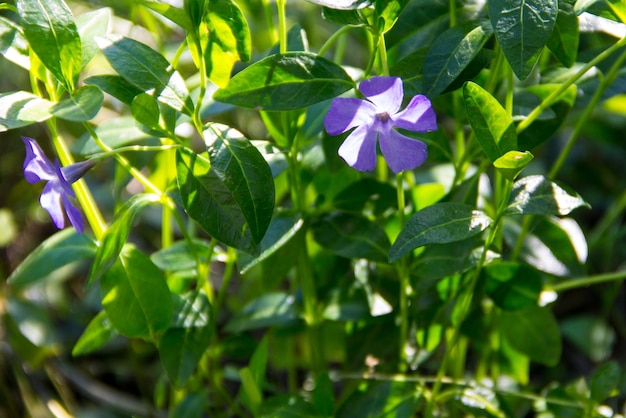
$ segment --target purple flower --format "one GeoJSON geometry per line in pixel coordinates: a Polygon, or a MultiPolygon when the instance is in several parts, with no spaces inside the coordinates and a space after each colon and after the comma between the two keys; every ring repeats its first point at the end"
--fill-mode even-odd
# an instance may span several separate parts
{"type": "Polygon", "coordinates": [[[376,165],[377,142],[391,170],[395,173],[413,169],[424,163],[428,154],[426,145],[422,142],[400,134],[395,128],[418,132],[437,130],[435,113],[428,98],[422,95],[414,96],[405,109],[400,111],[403,99],[403,91],[402,80],[398,77],[379,76],[362,81],[358,88],[367,100],[355,98],[335,98],[324,120],[325,128],[330,135],[338,135],[354,128],[340,147],[338,153],[351,167],[361,171],[372,171],[376,165]]]}
{"type": "Polygon", "coordinates": [[[74,192],[70,185],[84,175],[95,163],[88,160],[62,168],[57,159],[53,165],[33,138],[21,137],[26,147],[26,155],[23,166],[24,176],[29,183],[33,184],[42,180],[47,181],[40,198],[41,206],[47,210],[57,228],[61,229],[65,227],[64,209],[71,223],[79,233],[83,233],[83,221],[79,211],[69,198],[75,198],[74,192]]]}

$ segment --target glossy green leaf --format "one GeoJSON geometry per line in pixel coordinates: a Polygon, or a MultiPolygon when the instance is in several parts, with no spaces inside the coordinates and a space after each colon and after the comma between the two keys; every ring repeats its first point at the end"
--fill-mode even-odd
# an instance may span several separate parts
{"type": "Polygon", "coordinates": [[[174,296],[174,318],[171,325],[159,340],[158,347],[161,359],[170,381],[177,388],[182,388],[193,374],[200,360],[208,348],[212,335],[213,325],[212,308],[206,295],[198,290],[182,296],[174,296]]]}
{"type": "Polygon", "coordinates": [[[101,274],[100,288],[103,308],[116,330],[122,334],[131,338],[136,337],[155,340],[167,330],[172,320],[173,310],[172,297],[162,272],[154,265],[146,255],[131,245],[126,245],[111,268],[101,274]]]}
{"type": "Polygon", "coordinates": [[[559,8],[556,23],[550,37],[547,42],[547,46],[550,50],[564,66],[571,67],[576,61],[579,43],[579,24],[577,16],[572,5],[564,1],[560,1],[558,6],[559,8]]]}
{"type": "Polygon", "coordinates": [[[98,247],[95,258],[90,270],[88,282],[91,283],[99,279],[115,264],[119,264],[118,256],[126,243],[129,234],[135,220],[139,213],[145,206],[160,201],[160,196],[153,194],[136,194],[131,197],[120,209],[117,213],[113,222],[107,229],[98,247]]]}
{"type": "Polygon", "coordinates": [[[204,57],[207,69],[207,76],[216,84],[221,87],[225,87],[229,80],[235,61],[249,61],[251,54],[251,37],[247,22],[239,7],[232,0],[208,0],[208,11],[206,18],[209,35],[208,44],[204,53],[204,57]]]}
{"type": "Polygon", "coordinates": [[[599,403],[604,402],[607,398],[615,395],[620,392],[618,388],[621,380],[621,369],[618,363],[614,361],[610,361],[601,365],[600,365],[593,375],[589,386],[591,399],[599,403]]]}
{"type": "Polygon", "coordinates": [[[552,181],[541,175],[532,175],[520,179],[514,183],[510,198],[509,204],[505,211],[506,214],[521,215],[533,214],[540,215],[567,215],[573,210],[580,207],[591,207],[582,198],[579,194],[552,181]]]}
{"type": "Polygon", "coordinates": [[[382,30],[383,33],[389,31],[393,27],[408,1],[409,0],[375,0],[375,14],[382,22],[379,21],[379,26],[382,30]]]}
{"type": "Polygon", "coordinates": [[[28,255],[12,273],[6,281],[13,286],[20,287],[29,285],[46,279],[53,272],[59,268],[74,262],[88,259],[94,256],[96,252],[96,245],[93,240],[84,234],[79,234],[72,228],[67,228],[56,233],[42,243],[28,255]]]}
{"type": "Polygon", "coordinates": [[[291,52],[291,53],[272,55],[253,64],[235,75],[224,89],[219,89],[213,96],[215,100],[244,107],[268,110],[291,110],[306,107],[319,102],[333,98],[354,87],[354,82],[341,67],[326,59],[309,53],[301,52],[291,52]]]}
{"type": "Polygon", "coordinates": [[[468,205],[450,202],[442,202],[427,207],[419,211],[411,217],[391,247],[389,254],[389,261],[393,262],[414,249],[429,244],[441,244],[464,240],[481,232],[490,226],[493,221],[486,214],[468,205]]]}
{"type": "Polygon", "coordinates": [[[358,9],[369,6],[374,0],[308,0],[306,1],[330,8],[344,10],[358,9]]]}
{"type": "Polygon", "coordinates": [[[255,257],[244,253],[238,255],[237,262],[240,272],[243,274],[255,266],[268,259],[286,245],[294,245],[291,241],[294,236],[302,229],[304,222],[300,215],[288,212],[279,212],[273,218],[264,237],[261,241],[259,247],[259,255],[255,257]]]}
{"type": "Polygon", "coordinates": [[[339,408],[335,417],[340,418],[354,417],[369,418],[389,417],[400,418],[407,418],[414,417],[417,411],[422,394],[422,391],[416,385],[400,381],[379,381],[360,386],[345,401],[339,408]]]}
{"type": "Polygon", "coordinates": [[[517,146],[517,136],[514,123],[506,111],[494,97],[488,92],[477,84],[468,81],[464,86],[463,92],[467,114],[467,116],[478,141],[488,158],[493,162],[508,152],[516,150],[517,146]]]}
{"type": "Polygon", "coordinates": [[[558,0],[493,0],[488,3],[490,17],[498,42],[514,73],[521,80],[525,80],[533,69],[543,48],[550,37],[558,15],[558,0]]]}
{"type": "Polygon", "coordinates": [[[23,91],[16,91],[18,92],[0,93],[0,132],[18,128],[38,122],[42,122],[52,116],[50,112],[53,103],[39,97],[31,93],[23,91]]]}
{"type": "Polygon", "coordinates": [[[112,17],[112,11],[108,8],[101,8],[83,14],[77,17],[76,22],[82,45],[82,67],[85,67],[99,51],[96,39],[98,37],[107,35],[112,17]]]}
{"type": "Polygon", "coordinates": [[[228,322],[225,329],[229,332],[234,333],[240,333],[244,331],[251,330],[273,326],[283,326],[292,325],[298,322],[298,309],[295,305],[295,301],[294,297],[284,293],[267,293],[250,302],[228,322]]]}
{"type": "Polygon", "coordinates": [[[193,105],[183,78],[162,55],[146,45],[130,38],[111,36],[97,38],[98,45],[113,68],[127,81],[142,91],[153,95],[161,102],[177,110],[189,115],[193,114],[193,105]]]}
{"type": "Polygon", "coordinates": [[[439,36],[426,55],[423,70],[423,86],[428,86],[427,95],[431,97],[437,96],[450,86],[479,53],[494,32],[489,21],[479,21],[477,22],[469,22],[452,27],[439,36]]]}
{"type": "Polygon", "coordinates": [[[109,94],[123,103],[130,105],[135,97],[143,92],[142,90],[136,87],[125,79],[117,75],[97,75],[85,79],[85,83],[89,85],[94,85],[98,87],[103,91],[109,94]]]}
{"type": "Polygon", "coordinates": [[[72,356],[76,356],[85,355],[94,352],[113,339],[118,334],[104,311],[100,311],[90,322],[72,349],[72,356]]]}
{"type": "Polygon", "coordinates": [[[85,122],[94,118],[101,108],[104,98],[103,92],[97,87],[88,85],[78,89],[72,94],[70,98],[61,101],[52,106],[50,110],[53,115],[61,119],[77,122],[85,122]]]}
{"type": "Polygon", "coordinates": [[[524,354],[534,361],[549,366],[555,366],[559,362],[561,354],[561,338],[558,324],[552,313],[546,308],[541,308],[536,306],[520,310],[510,311],[503,311],[500,317],[499,324],[500,331],[514,349],[524,354]]]}
{"type": "Polygon", "coordinates": [[[30,70],[30,60],[28,52],[28,44],[17,25],[12,21],[0,15],[0,52],[4,58],[14,63],[27,70],[30,70]]]}
{"type": "Polygon", "coordinates": [[[158,101],[151,95],[145,93],[141,93],[133,99],[131,106],[131,112],[135,121],[149,129],[160,129],[159,121],[160,119],[160,111],[158,101]]]}
{"type": "Polygon", "coordinates": [[[521,152],[519,151],[508,151],[502,156],[495,160],[493,164],[496,169],[510,181],[514,181],[517,177],[530,162],[535,157],[528,151],[521,152]]]}
{"type": "Polygon", "coordinates": [[[382,227],[367,218],[353,214],[339,212],[330,214],[317,219],[311,226],[314,237],[318,244],[329,251],[346,258],[362,258],[380,262],[387,262],[390,245],[389,239],[382,227]]]}
{"type": "Polygon", "coordinates": [[[342,25],[351,25],[356,26],[365,24],[364,20],[356,9],[336,9],[327,7],[323,7],[322,12],[322,17],[326,20],[342,25]]]}
{"type": "Polygon", "coordinates": [[[32,49],[46,67],[69,91],[73,91],[82,66],[82,52],[81,41],[75,21],[71,11],[63,0],[18,0],[17,5],[20,16],[20,21],[24,34],[32,49]]]}
{"type": "MultiPolygon", "coordinates": [[[[193,30],[193,23],[190,18],[185,12],[184,10],[167,3],[156,1],[141,0],[141,4],[146,7],[147,7],[180,26],[185,32],[189,32],[193,30]]],[[[206,0],[204,0],[206,4],[206,0]]]]}
{"type": "Polygon", "coordinates": [[[508,262],[501,262],[487,265],[484,269],[485,285],[485,289],[487,294],[499,308],[506,310],[519,310],[534,306],[537,306],[540,293],[542,289],[542,278],[538,271],[524,264],[508,262]]]}

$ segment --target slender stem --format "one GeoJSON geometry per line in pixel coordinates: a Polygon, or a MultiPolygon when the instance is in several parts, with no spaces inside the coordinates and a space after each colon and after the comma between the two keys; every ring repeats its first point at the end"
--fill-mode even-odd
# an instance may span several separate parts
{"type": "MultiPolygon", "coordinates": [[[[408,325],[409,321],[408,308],[409,307],[408,298],[410,291],[410,277],[408,265],[409,256],[405,255],[397,263],[396,268],[398,273],[400,285],[399,294],[400,301],[399,330],[399,343],[398,368],[400,372],[405,372],[407,368],[407,360],[406,347],[408,339],[408,325]]],[[[398,211],[399,220],[401,229],[406,224],[405,214],[406,207],[404,189],[404,172],[396,174],[396,184],[398,211]]]]}
{"type": "Polygon", "coordinates": [[[382,75],[386,76],[390,75],[385,41],[384,34],[381,33],[378,37],[378,49],[379,57],[381,65],[381,71],[382,75]]]}
{"type": "Polygon", "coordinates": [[[279,49],[281,54],[287,53],[288,47],[287,32],[286,23],[286,0],[276,0],[277,8],[278,12],[279,32],[279,49]]]}
{"type": "Polygon", "coordinates": [[[615,272],[571,279],[551,286],[549,288],[557,293],[576,288],[585,287],[596,284],[622,280],[626,279],[626,270],[615,272]]]}
{"type": "Polygon", "coordinates": [[[318,51],[318,56],[323,56],[333,44],[339,40],[341,36],[349,31],[356,26],[343,26],[327,39],[327,40],[318,51]]]}
{"type": "Polygon", "coordinates": [[[521,121],[517,127],[517,133],[519,134],[534,122],[555,100],[592,68],[607,58],[622,47],[626,45],[626,36],[616,43],[602,52],[597,56],[585,65],[577,72],[567,80],[561,84],[558,89],[557,89],[545,99],[536,107],[531,112],[525,119],[521,121]]]}

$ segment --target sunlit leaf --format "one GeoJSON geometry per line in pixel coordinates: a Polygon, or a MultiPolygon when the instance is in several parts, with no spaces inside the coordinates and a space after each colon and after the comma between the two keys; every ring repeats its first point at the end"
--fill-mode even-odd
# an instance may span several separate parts
{"type": "Polygon", "coordinates": [[[100,348],[116,336],[119,335],[112,325],[105,311],[100,311],[91,321],[87,326],[83,333],[72,349],[72,356],[76,356],[85,355],[93,352],[100,348]]]}
{"type": "Polygon", "coordinates": [[[50,112],[51,108],[54,104],[31,93],[23,91],[4,93],[0,93],[0,132],[22,127],[38,122],[42,122],[52,116],[50,112]]]}
{"type": "Polygon", "coordinates": [[[541,175],[531,175],[523,178],[515,182],[510,197],[509,205],[504,212],[516,215],[526,214],[549,215],[567,215],[573,210],[580,207],[589,207],[589,204],[585,202],[579,194],[552,181],[541,175]]]}
{"type": "Polygon", "coordinates": [[[58,118],[76,122],[85,122],[94,118],[101,108],[104,98],[103,92],[97,87],[88,85],[78,89],[67,99],[62,100],[51,107],[50,112],[58,118]]]}

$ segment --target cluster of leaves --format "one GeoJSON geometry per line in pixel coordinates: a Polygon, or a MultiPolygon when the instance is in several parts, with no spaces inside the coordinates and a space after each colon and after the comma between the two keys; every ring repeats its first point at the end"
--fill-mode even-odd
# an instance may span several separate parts
{"type": "MultiPolygon", "coordinates": [[[[274,28],[269,1],[185,0],[176,5],[150,0],[134,1],[116,13],[105,7],[75,16],[64,0],[19,0],[0,5],[0,49],[5,59],[29,73],[31,87],[0,93],[0,131],[22,131],[42,122],[47,127],[54,149],[65,166],[78,157],[102,160],[100,181],[110,202],[110,222],[105,223],[86,183],[77,183],[76,193],[94,234],[59,231],[33,250],[7,277],[4,323],[12,356],[76,383],[80,381],[68,363],[87,357],[96,358],[119,341],[134,342],[158,355],[166,379],[153,379],[155,408],[169,408],[172,417],[196,417],[209,414],[269,416],[433,416],[437,414],[520,416],[532,411],[560,416],[596,416],[624,383],[619,362],[609,362],[611,342],[588,343],[583,335],[601,329],[607,336],[614,332],[603,318],[588,316],[560,322],[550,304],[563,291],[582,284],[623,279],[623,273],[596,275],[585,265],[591,247],[571,211],[590,207],[580,194],[554,179],[596,107],[626,93],[623,84],[626,11],[620,1],[494,0],[457,1],[357,0],[294,2],[287,10],[301,10],[311,19],[308,31],[328,41],[316,53],[309,49],[307,31],[297,23],[288,31],[284,0],[276,2],[278,27],[274,28]],[[429,164],[392,181],[385,170],[365,174],[349,169],[336,155],[340,140],[324,133],[322,121],[332,99],[355,88],[357,80],[378,72],[402,77],[406,94],[423,93],[433,101],[442,129],[413,136],[429,144],[429,164]],[[46,310],[28,293],[46,286],[85,260],[89,264],[82,301],[96,309],[79,337],[60,345],[46,310]],[[589,379],[549,381],[563,357],[562,333],[592,361],[602,363],[589,379]],[[555,164],[545,151],[557,138],[568,139],[555,164]],[[147,35],[121,35],[123,24],[149,30],[147,35]],[[156,229],[161,237],[142,238],[134,231],[156,229]],[[541,365],[545,375],[532,375],[531,364],[541,365]],[[125,12],[138,18],[136,26],[121,18],[125,12]],[[301,370],[314,382],[312,387],[297,377],[301,370]]],[[[591,233],[596,239],[612,227],[626,205],[622,197],[591,233]]],[[[115,406],[138,415],[159,414],[128,401],[115,406]]],[[[104,398],[86,387],[87,395],[106,405],[104,398]]],[[[25,373],[14,369],[15,378],[24,386],[25,373]]]]}

